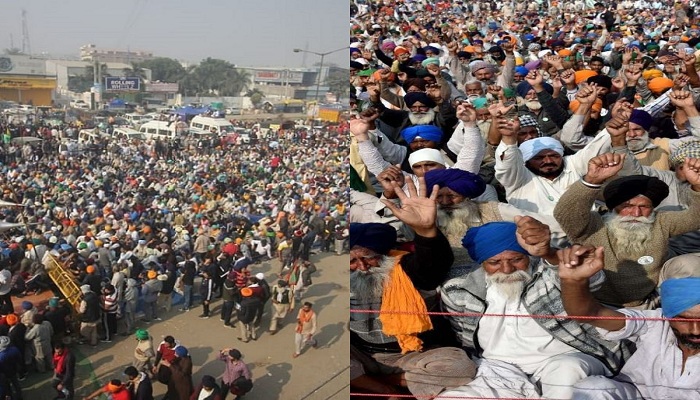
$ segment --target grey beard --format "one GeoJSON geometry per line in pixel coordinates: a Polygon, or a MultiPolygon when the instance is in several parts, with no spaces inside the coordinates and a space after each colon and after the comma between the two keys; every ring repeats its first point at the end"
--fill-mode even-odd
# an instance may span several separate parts
{"type": "Polygon", "coordinates": [[[438,226],[445,236],[451,237],[455,236],[459,238],[463,237],[468,229],[482,224],[479,210],[477,204],[469,200],[464,200],[457,208],[449,210],[438,208],[437,215],[438,220],[437,222],[438,226]]]}
{"type": "Polygon", "coordinates": [[[350,286],[351,296],[364,304],[382,301],[381,299],[385,284],[388,282],[389,274],[394,266],[396,259],[393,257],[384,256],[380,262],[378,267],[371,268],[367,271],[360,271],[358,270],[351,272],[350,281],[350,286]]]}
{"type": "Polygon", "coordinates": [[[637,152],[643,150],[645,147],[649,142],[649,137],[648,133],[645,133],[644,135],[638,138],[630,139],[627,140],[627,146],[629,150],[633,152],[637,152]]]}
{"type": "Polygon", "coordinates": [[[647,242],[650,238],[652,225],[655,220],[655,213],[648,217],[623,217],[614,212],[611,212],[603,217],[606,227],[610,232],[618,254],[628,256],[633,258],[645,252],[647,242]]]}
{"type": "Polygon", "coordinates": [[[431,109],[424,113],[419,113],[409,112],[408,117],[410,121],[413,125],[427,125],[432,123],[435,117],[435,111],[431,109]]]}
{"type": "Polygon", "coordinates": [[[531,280],[531,276],[527,271],[517,270],[509,275],[501,272],[497,272],[493,274],[485,276],[487,290],[490,289],[497,291],[501,297],[505,298],[509,302],[516,300],[519,298],[523,291],[525,284],[531,280]]]}

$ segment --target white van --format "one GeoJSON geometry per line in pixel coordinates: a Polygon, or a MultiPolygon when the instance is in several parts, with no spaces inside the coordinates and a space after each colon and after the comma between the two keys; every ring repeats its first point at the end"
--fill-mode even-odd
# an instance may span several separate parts
{"type": "Polygon", "coordinates": [[[210,133],[215,128],[217,135],[223,135],[229,132],[233,132],[235,128],[229,121],[224,118],[216,118],[200,116],[196,116],[191,120],[190,127],[190,132],[197,134],[198,133],[210,133]]]}
{"type": "Polygon", "coordinates": [[[105,134],[101,132],[98,135],[94,130],[88,129],[81,129],[78,134],[78,143],[83,144],[94,143],[100,140],[109,138],[109,135],[105,134]]]}
{"type": "Polygon", "coordinates": [[[146,139],[159,139],[174,140],[178,136],[179,136],[185,132],[176,132],[174,124],[170,124],[169,122],[165,121],[149,121],[140,126],[138,132],[143,133],[146,139]]]}
{"type": "Polygon", "coordinates": [[[112,134],[114,138],[120,138],[118,139],[124,138],[128,140],[136,139],[141,140],[146,140],[146,135],[136,130],[129,128],[115,128],[112,134]]]}
{"type": "Polygon", "coordinates": [[[132,126],[133,127],[137,127],[146,122],[153,120],[152,116],[132,113],[128,113],[124,115],[124,117],[132,126]]]}

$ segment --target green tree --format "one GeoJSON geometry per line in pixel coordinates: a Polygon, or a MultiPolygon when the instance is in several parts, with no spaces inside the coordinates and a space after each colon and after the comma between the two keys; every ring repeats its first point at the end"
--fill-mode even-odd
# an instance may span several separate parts
{"type": "Polygon", "coordinates": [[[181,90],[186,94],[194,94],[201,95],[210,94],[222,96],[238,96],[248,88],[248,84],[250,80],[250,75],[247,71],[235,68],[232,64],[227,61],[218,59],[207,58],[198,65],[188,70],[186,75],[181,82],[181,90]]]}
{"type": "Polygon", "coordinates": [[[349,71],[341,68],[335,67],[330,69],[325,84],[329,87],[329,91],[334,94],[339,101],[344,95],[347,95],[348,81],[349,71]]]}
{"type": "Polygon", "coordinates": [[[249,90],[245,93],[245,97],[249,97],[255,108],[259,108],[260,103],[261,103],[265,96],[259,89],[255,88],[250,90],[249,90]]]}
{"type": "MultiPolygon", "coordinates": [[[[75,92],[84,92],[89,91],[92,87],[94,83],[95,78],[94,73],[94,68],[92,64],[86,66],[82,75],[69,76],[68,83],[68,90],[75,92]]],[[[102,79],[105,77],[110,76],[107,72],[107,66],[108,65],[104,64],[99,65],[102,79]]],[[[102,84],[105,82],[101,82],[102,84]]]]}
{"type": "Polygon", "coordinates": [[[138,77],[142,81],[147,78],[146,70],[138,63],[132,62],[130,67],[122,69],[122,74],[123,72],[124,77],[138,77]]]}
{"type": "Polygon", "coordinates": [[[151,71],[151,80],[154,81],[167,82],[171,83],[180,82],[188,73],[186,69],[176,60],[165,57],[158,57],[153,59],[144,61],[138,64],[140,67],[150,69],[151,71]]]}

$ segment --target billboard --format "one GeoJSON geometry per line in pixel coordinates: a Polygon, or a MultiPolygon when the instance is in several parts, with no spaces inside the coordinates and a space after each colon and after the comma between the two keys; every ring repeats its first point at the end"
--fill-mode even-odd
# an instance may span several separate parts
{"type": "Polygon", "coordinates": [[[105,90],[109,92],[138,91],[140,90],[140,77],[105,77],[105,90]]]}
{"type": "Polygon", "coordinates": [[[303,72],[296,71],[282,70],[256,70],[254,73],[254,81],[259,82],[272,82],[282,84],[286,83],[290,83],[295,84],[302,83],[303,77],[303,72]]]}
{"type": "Polygon", "coordinates": [[[167,83],[155,82],[153,83],[145,83],[145,92],[170,93],[177,93],[179,90],[179,83],[167,83]]]}

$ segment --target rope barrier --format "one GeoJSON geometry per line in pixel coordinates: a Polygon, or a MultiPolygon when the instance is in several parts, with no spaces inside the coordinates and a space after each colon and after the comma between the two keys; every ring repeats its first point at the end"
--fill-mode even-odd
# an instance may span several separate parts
{"type": "MultiPolygon", "coordinates": [[[[440,399],[455,399],[470,400],[468,399],[477,400],[546,400],[542,398],[512,397],[485,397],[481,396],[477,397],[467,396],[441,396],[440,399]]],[[[386,397],[384,398],[393,397],[399,398],[418,399],[432,399],[436,396],[417,395],[403,394],[384,394],[362,393],[357,393],[351,392],[349,396],[380,397],[386,397]]],[[[565,400],[563,399],[547,399],[550,400],[565,400]]]]}
{"type": "Polygon", "coordinates": [[[598,320],[636,320],[659,321],[696,322],[700,322],[700,318],[687,318],[649,317],[621,316],[581,316],[559,315],[525,314],[480,313],[472,312],[418,312],[412,311],[390,310],[381,311],[379,310],[351,309],[350,313],[371,314],[413,314],[445,316],[478,317],[501,317],[524,318],[547,319],[565,319],[598,320]]]}

